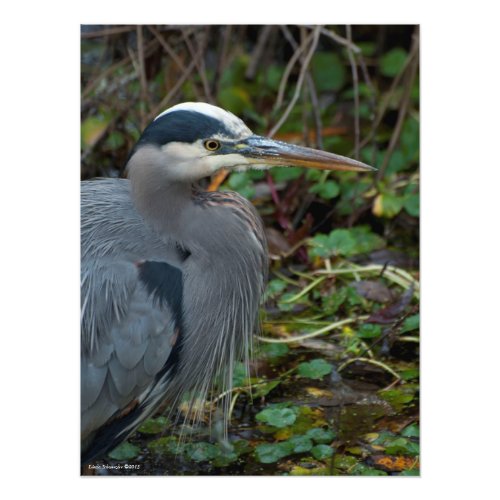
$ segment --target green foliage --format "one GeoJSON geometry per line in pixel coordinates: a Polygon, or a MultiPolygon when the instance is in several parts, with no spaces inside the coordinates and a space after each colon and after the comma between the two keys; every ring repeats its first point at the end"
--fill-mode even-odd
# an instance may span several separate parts
{"type": "Polygon", "coordinates": [[[276,405],[265,409],[258,413],[255,417],[257,421],[265,423],[274,427],[281,428],[286,427],[294,423],[297,417],[297,411],[295,407],[289,408],[276,405]]]}
{"type": "Polygon", "coordinates": [[[323,359],[319,358],[320,359],[315,359],[309,362],[303,362],[298,365],[298,374],[302,377],[314,379],[320,379],[332,372],[332,365],[323,359]]]}
{"type": "MultiPolygon", "coordinates": [[[[320,107],[314,110],[308,81],[304,82],[300,97],[275,138],[312,146],[316,140],[317,112],[320,116],[323,149],[353,158],[355,147],[353,122],[359,117],[360,139],[366,144],[360,151],[360,160],[379,168],[388,163],[382,174],[347,172],[326,172],[299,168],[272,168],[270,172],[279,202],[270,196],[265,171],[231,172],[220,189],[237,191],[254,202],[268,228],[280,230],[286,247],[295,249],[280,260],[272,260],[271,271],[291,279],[270,279],[261,316],[265,336],[282,338],[316,331],[340,320],[375,315],[399,302],[405,289],[387,273],[332,274],[298,299],[289,302],[319,275],[315,271],[328,265],[334,271],[390,263],[417,277],[420,201],[419,190],[419,75],[406,90],[408,72],[394,86],[394,77],[405,68],[413,28],[385,28],[387,37],[378,37],[379,27],[363,27],[363,34],[353,26],[353,41],[361,50],[371,78],[370,86],[361,73],[355,90],[347,51],[333,40],[322,37],[310,67],[320,107]],[[382,282],[390,297],[380,302],[358,287],[362,281],[382,282]],[[393,151],[387,152],[394,135],[394,123],[409,89],[410,96],[403,125],[393,151]],[[371,137],[374,116],[381,115],[371,137]],[[360,106],[354,109],[356,95],[360,106]]],[[[155,463],[158,471],[203,474],[261,474],[265,463],[266,474],[314,475],[418,475],[418,424],[412,423],[399,432],[388,432],[410,416],[418,417],[418,304],[415,298],[394,321],[399,326],[392,341],[405,347],[405,358],[398,359],[398,349],[391,350],[391,356],[382,358],[381,325],[360,320],[299,343],[261,343],[254,352],[256,357],[249,377],[243,363],[236,363],[233,372],[234,390],[229,396],[233,409],[228,442],[219,443],[201,423],[199,434],[161,417],[146,420],[132,440],[109,453],[110,460],[130,460],[141,454],[145,464],[155,463]],[[357,397],[361,391],[336,391],[326,383],[334,362],[365,354],[368,345],[375,360],[380,360],[399,375],[402,381],[390,389],[371,394],[383,401],[368,408],[350,403],[332,433],[328,400],[357,397]],[[274,404],[275,396],[281,400],[304,401],[304,407],[286,403],[274,404]],[[394,471],[382,464],[406,458],[394,471]],[[365,432],[378,437],[364,440],[365,432]]],[[[129,51],[130,33],[82,40],[82,118],[81,141],[84,178],[119,173],[150,114],[185,74],[144,26],[144,44],[154,43],[145,57],[148,103],[141,100],[144,93],[129,51]]],[[[282,106],[275,110],[278,89],[293,50],[280,31],[275,34],[253,76],[249,70],[261,28],[232,29],[227,48],[221,51],[226,27],[211,26],[206,44],[204,81],[195,67],[166,106],[184,101],[209,100],[240,116],[255,133],[266,135],[281,117],[293,94],[302,63],[296,60],[286,87],[282,106]],[[212,96],[206,96],[207,82],[212,96]]],[[[155,27],[187,67],[193,59],[185,43],[177,43],[186,35],[194,43],[200,27],[193,26],[187,34],[176,28],[155,27]]],[[[369,380],[381,388],[388,384],[382,375],[373,377],[373,367],[357,363],[348,366],[349,378],[369,380]]],[[[302,37],[297,28],[288,27],[297,42],[302,37]]],[[[215,387],[208,397],[218,398],[222,385],[215,387]]],[[[343,27],[325,27],[341,33],[343,27]]]]}
{"type": "Polygon", "coordinates": [[[140,451],[139,447],[127,441],[125,441],[108,453],[108,457],[112,459],[121,461],[130,460],[135,458],[139,455],[140,451]]]}
{"type": "Polygon", "coordinates": [[[311,450],[311,452],[314,457],[315,458],[319,460],[324,460],[333,456],[333,452],[334,452],[333,448],[327,445],[323,444],[319,444],[314,446],[311,450]]]}
{"type": "Polygon", "coordinates": [[[287,344],[282,344],[272,343],[270,344],[266,344],[261,347],[260,352],[267,358],[275,358],[282,357],[288,354],[290,349],[287,344]]]}
{"type": "Polygon", "coordinates": [[[268,464],[269,463],[273,463],[288,455],[292,452],[293,447],[294,446],[287,442],[280,443],[265,443],[257,445],[255,449],[256,456],[259,462],[268,464]]]}
{"type": "Polygon", "coordinates": [[[419,314],[415,314],[405,319],[402,326],[401,333],[404,333],[412,331],[419,329],[420,323],[420,316],[419,314]]]}
{"type": "Polygon", "coordinates": [[[237,191],[243,196],[248,198],[252,198],[255,194],[255,189],[253,186],[251,177],[249,172],[233,172],[229,177],[227,183],[227,187],[231,190],[237,191]]]}
{"type": "Polygon", "coordinates": [[[332,180],[328,180],[323,183],[319,183],[315,184],[311,187],[309,191],[317,194],[322,198],[328,200],[334,198],[338,196],[340,192],[339,184],[332,180]]]}
{"type": "Polygon", "coordinates": [[[333,91],[340,90],[344,85],[346,78],[346,70],[344,64],[336,53],[329,52],[316,52],[312,59],[312,72],[316,87],[319,92],[326,91],[333,91]]]}
{"type": "Polygon", "coordinates": [[[328,235],[319,234],[308,241],[310,246],[309,254],[313,257],[320,257],[324,258],[334,256],[351,256],[368,252],[385,247],[385,241],[379,236],[371,232],[368,226],[359,226],[348,229],[335,229],[328,235]]]}
{"type": "Polygon", "coordinates": [[[312,439],[315,443],[322,444],[328,444],[332,442],[335,437],[335,433],[328,429],[318,428],[314,428],[307,431],[306,436],[312,439]]]}
{"type": "Polygon", "coordinates": [[[361,326],[357,333],[358,337],[365,339],[371,339],[380,336],[382,330],[381,326],[377,324],[366,323],[362,325],[361,326]]]}
{"type": "Polygon", "coordinates": [[[138,431],[144,434],[155,434],[159,433],[163,431],[167,428],[170,423],[169,419],[165,417],[161,416],[156,418],[151,418],[145,421],[138,429],[138,431]]]}
{"type": "Polygon", "coordinates": [[[404,65],[407,57],[407,53],[404,49],[400,48],[395,48],[390,50],[381,58],[380,63],[380,72],[385,76],[390,77],[394,77],[400,72],[404,65]]]}

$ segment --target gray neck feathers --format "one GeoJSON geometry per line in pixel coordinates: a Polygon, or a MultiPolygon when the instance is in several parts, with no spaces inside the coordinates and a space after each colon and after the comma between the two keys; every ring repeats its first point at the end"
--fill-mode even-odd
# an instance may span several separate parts
{"type": "Polygon", "coordinates": [[[238,210],[234,203],[207,202],[203,197],[196,198],[190,184],[170,183],[166,177],[164,167],[152,150],[142,152],[141,160],[135,163],[133,156],[129,164],[129,172],[134,202],[147,223],[151,225],[165,241],[174,241],[189,251],[190,255],[182,265],[184,287],[183,306],[183,346],[178,370],[170,385],[170,398],[175,399],[180,398],[180,388],[192,387],[193,391],[204,399],[211,388],[216,376],[221,375],[223,389],[231,389],[233,362],[243,358],[248,362],[247,355],[251,349],[252,335],[257,323],[259,306],[267,270],[266,248],[262,248],[263,236],[260,221],[249,202],[232,194],[245,210],[238,210]],[[247,222],[249,215],[255,218],[254,224],[262,234],[256,239],[247,222]]]}

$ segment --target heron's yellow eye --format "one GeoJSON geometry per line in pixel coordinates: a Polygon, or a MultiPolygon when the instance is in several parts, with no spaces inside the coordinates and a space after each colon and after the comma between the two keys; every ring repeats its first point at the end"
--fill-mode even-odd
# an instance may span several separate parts
{"type": "Polygon", "coordinates": [[[207,150],[212,151],[216,151],[216,150],[220,149],[221,145],[219,141],[211,139],[210,140],[206,140],[204,143],[204,146],[207,150]]]}

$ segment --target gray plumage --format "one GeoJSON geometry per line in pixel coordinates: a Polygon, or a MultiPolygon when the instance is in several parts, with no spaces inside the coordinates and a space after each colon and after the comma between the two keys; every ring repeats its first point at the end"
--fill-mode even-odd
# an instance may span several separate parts
{"type": "Polygon", "coordinates": [[[127,167],[128,179],[101,179],[83,182],[81,190],[81,324],[81,410],[82,462],[86,463],[101,456],[124,439],[165,400],[173,409],[186,390],[205,399],[216,378],[222,379],[221,390],[230,390],[234,360],[248,358],[267,273],[267,250],[262,222],[252,204],[236,193],[199,191],[194,186],[197,181],[224,168],[238,170],[276,165],[297,165],[315,168],[353,170],[367,170],[369,166],[336,155],[254,136],[241,120],[220,108],[201,103],[183,103],[164,112],[147,127],[131,154],[127,167]]]}

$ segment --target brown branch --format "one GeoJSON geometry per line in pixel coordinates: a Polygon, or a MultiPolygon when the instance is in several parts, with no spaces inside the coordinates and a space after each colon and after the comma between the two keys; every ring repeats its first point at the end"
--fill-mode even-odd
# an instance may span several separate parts
{"type": "Polygon", "coordinates": [[[233,26],[227,25],[223,31],[223,34],[220,40],[219,45],[217,52],[218,56],[216,67],[216,69],[212,83],[212,91],[213,95],[217,96],[219,94],[221,77],[226,67],[228,58],[227,55],[232,34],[233,30],[233,26]]]}
{"type": "MultiPolygon", "coordinates": [[[[380,180],[383,176],[388,165],[391,157],[398,143],[408,110],[411,98],[411,91],[417,72],[419,62],[418,56],[413,58],[413,60],[409,68],[398,114],[398,118],[381,166],[377,174],[377,179],[380,180]]],[[[412,52],[418,55],[419,38],[417,25],[412,42],[412,52]]]]}
{"type": "Polygon", "coordinates": [[[313,38],[314,33],[311,33],[307,38],[301,45],[296,48],[294,53],[290,59],[286,67],[280,82],[277,98],[274,107],[275,110],[279,109],[283,103],[284,95],[289,76],[293,67],[307,47],[309,43],[313,38]]]}
{"type": "Polygon", "coordinates": [[[254,47],[249,63],[245,72],[245,78],[249,80],[253,80],[257,71],[258,67],[260,61],[270,35],[275,28],[275,26],[271,25],[265,25],[261,30],[258,37],[257,42],[254,47]]]}
{"type": "Polygon", "coordinates": [[[380,124],[387,110],[387,108],[394,93],[402,78],[405,74],[407,69],[417,54],[418,50],[418,45],[412,48],[403,66],[392,82],[390,87],[381,104],[379,110],[368,135],[361,141],[360,148],[365,147],[368,143],[375,136],[376,130],[380,124]]]}
{"type": "Polygon", "coordinates": [[[184,83],[196,67],[196,62],[193,60],[181,76],[176,82],[175,84],[165,97],[162,100],[151,112],[148,116],[148,121],[152,120],[156,116],[165,109],[170,101],[173,97],[180,89],[184,83]]]}
{"type": "MultiPolygon", "coordinates": [[[[321,116],[319,108],[319,102],[314,81],[309,70],[308,69],[306,76],[306,81],[310,96],[315,127],[316,137],[315,144],[319,149],[323,149],[323,129],[321,120],[321,116]]],[[[297,43],[288,29],[285,25],[279,26],[285,37],[294,50],[296,51],[299,47],[297,43]]]]}
{"type": "Polygon", "coordinates": [[[148,28],[153,35],[154,35],[169,57],[171,58],[181,71],[185,72],[186,67],[176,53],[172,48],[167,42],[161,33],[153,26],[148,26],[148,28]]]}
{"type": "MultiPolygon", "coordinates": [[[[129,55],[125,56],[122,60],[110,66],[106,69],[97,77],[90,82],[88,84],[85,88],[82,93],[82,99],[87,98],[92,91],[97,87],[102,80],[110,75],[120,68],[125,66],[131,63],[130,52],[129,55]]],[[[158,40],[152,40],[146,44],[145,49],[145,56],[148,56],[155,50],[158,45],[158,40]]]]}
{"type": "MultiPolygon", "coordinates": [[[[141,93],[141,100],[143,104],[147,104],[149,110],[150,104],[147,82],[145,64],[143,30],[142,26],[137,26],[137,36],[138,58],[138,66],[140,83],[141,93]]],[[[141,121],[143,121],[142,126],[146,126],[145,118],[145,114],[143,106],[140,106],[141,121]]]]}
{"type": "Polygon", "coordinates": [[[278,122],[274,126],[269,133],[269,136],[272,137],[276,133],[286,120],[298,100],[309,64],[316,49],[319,39],[320,31],[321,27],[319,25],[313,32],[313,39],[310,46],[309,51],[304,59],[295,90],[293,97],[285,111],[278,122]]]}
{"type": "Polygon", "coordinates": [[[348,57],[350,62],[353,82],[354,98],[354,111],[355,119],[354,117],[355,139],[355,159],[359,160],[360,148],[360,127],[359,104],[359,87],[358,72],[354,54],[351,48],[352,42],[352,31],[350,25],[346,25],[346,30],[347,38],[350,44],[347,48],[348,57]]]}
{"type": "Polygon", "coordinates": [[[201,32],[194,32],[194,36],[197,41],[198,45],[198,50],[195,50],[189,36],[185,30],[182,30],[182,34],[187,47],[193,60],[195,64],[204,89],[205,97],[209,102],[213,102],[209,83],[206,77],[203,59],[203,52],[205,44],[206,37],[202,35],[203,36],[202,40],[198,42],[201,32]]]}
{"type": "MultiPolygon", "coordinates": [[[[336,33],[332,29],[328,29],[323,26],[320,30],[320,33],[342,45],[351,50],[356,54],[361,53],[361,49],[356,45],[350,41],[342,37],[336,33]]],[[[316,26],[306,25],[307,28],[312,29],[316,29],[316,26]]]]}
{"type": "Polygon", "coordinates": [[[81,38],[85,39],[102,37],[107,36],[120,34],[133,31],[137,28],[134,26],[125,26],[121,27],[106,28],[99,31],[85,33],[81,33],[81,38]]]}

